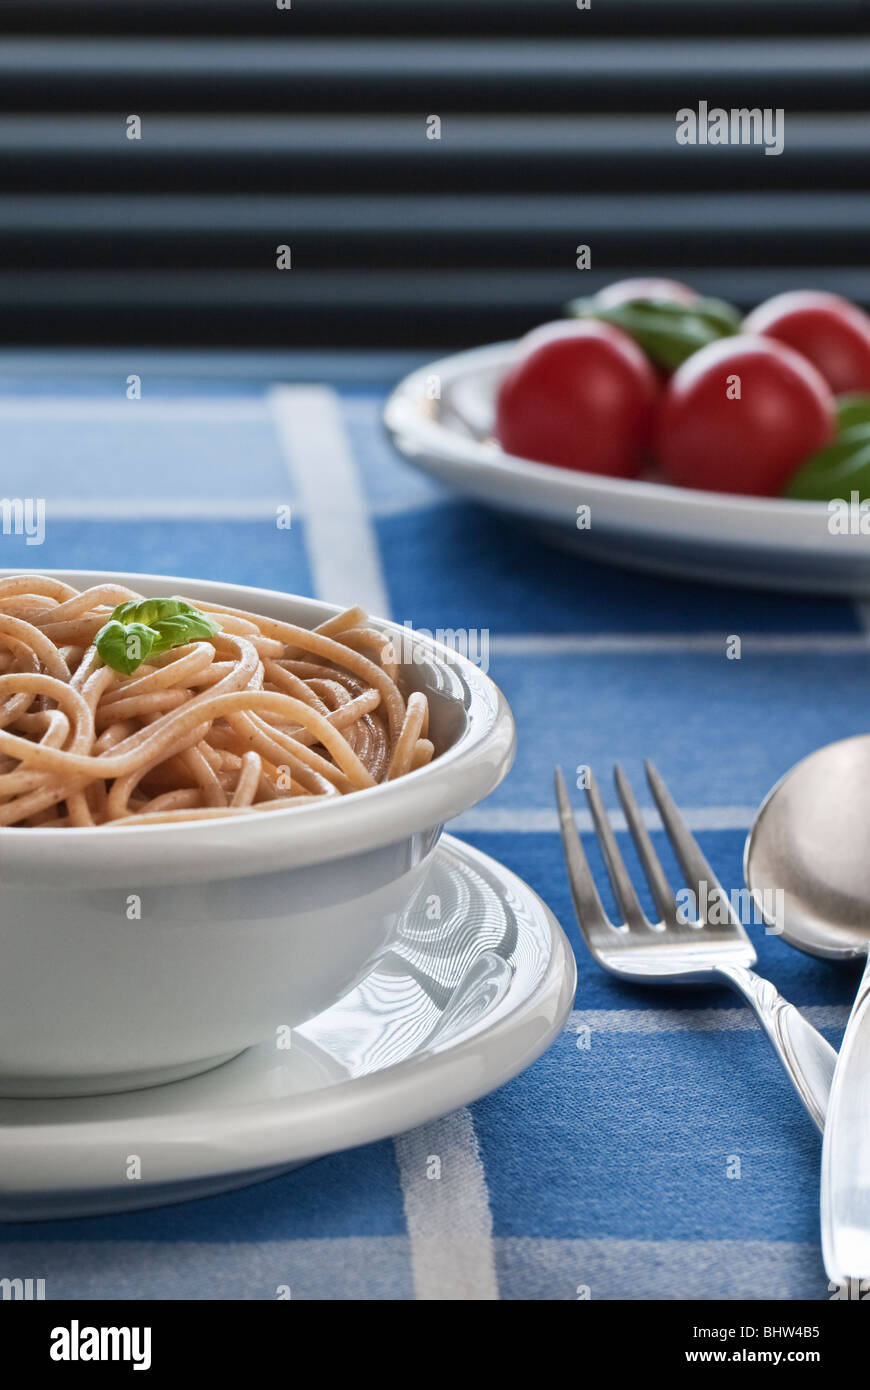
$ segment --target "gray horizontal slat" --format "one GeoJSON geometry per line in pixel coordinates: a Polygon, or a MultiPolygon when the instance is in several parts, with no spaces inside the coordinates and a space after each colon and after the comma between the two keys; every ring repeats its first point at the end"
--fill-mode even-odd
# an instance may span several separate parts
{"type": "MultiPolygon", "coordinates": [[[[759,149],[746,145],[711,147],[676,145],[674,112],[653,112],[634,115],[497,116],[451,115],[444,117],[441,142],[428,141],[424,117],[407,115],[359,116],[349,121],[347,116],[208,116],[144,114],[142,141],[128,141],[124,115],[0,116],[0,161],[14,155],[51,158],[73,154],[83,158],[205,158],[212,160],[240,156],[320,159],[364,154],[387,161],[402,157],[454,160],[472,156],[498,158],[536,157],[569,162],[590,157],[605,159],[656,156],[684,162],[693,158],[747,160],[756,159],[759,149]]],[[[850,154],[857,158],[870,155],[870,115],[863,113],[820,113],[813,117],[785,113],[786,157],[850,154]]]]}
{"type": "Polygon", "coordinates": [[[510,196],[269,196],[113,196],[107,195],[58,197],[44,194],[0,198],[0,232],[67,238],[89,234],[158,235],[251,235],[259,238],[321,232],[349,238],[364,234],[414,238],[453,236],[508,238],[526,234],[575,236],[634,231],[639,235],[724,233],[775,234],[785,239],[813,234],[842,238],[870,230],[870,193],[831,193],[815,198],[804,193],[785,193],[688,194],[653,197],[626,194],[602,196],[544,195],[520,199],[510,196]]]}
{"type": "MultiPolygon", "coordinates": [[[[430,37],[422,40],[307,39],[283,42],[198,37],[194,39],[53,39],[7,38],[0,46],[0,76],[5,80],[73,75],[91,79],[182,78],[237,79],[299,78],[342,81],[412,82],[439,77],[470,77],[485,85],[491,78],[606,78],[623,86],[641,77],[653,77],[659,82],[727,77],[768,82],[866,77],[870,43],[865,39],[821,37],[795,40],[744,38],[713,43],[697,39],[669,39],[665,41],[599,40],[570,44],[560,41],[521,43],[505,39],[453,41],[430,37]]],[[[765,105],[772,99],[768,86],[765,105]]]]}
{"type": "Polygon", "coordinates": [[[6,111],[83,109],[128,111],[169,110],[383,110],[393,107],[445,115],[451,109],[555,110],[636,110],[673,102],[676,107],[702,99],[718,105],[788,105],[789,109],[861,109],[866,103],[870,43],[865,37],[673,39],[599,38],[522,40],[430,37],[422,38],[297,38],[266,41],[246,38],[8,39],[0,45],[0,104],[6,111]]]}
{"type": "Polygon", "coordinates": [[[94,116],[0,116],[0,164],[6,193],[143,194],[182,190],[189,194],[270,194],[292,189],[296,194],[381,192],[557,194],[592,187],[597,191],[659,193],[669,190],[811,188],[817,192],[866,185],[870,166],[870,117],[866,113],[822,112],[815,117],[787,114],[784,150],[780,157],[760,157],[757,145],[678,146],[673,112],[630,115],[450,115],[443,123],[441,142],[428,141],[421,115],[263,115],[257,116],[145,115],[142,141],[127,141],[125,120],[117,113],[94,116]]]}
{"type": "MultiPolygon", "coordinates": [[[[39,307],[58,313],[77,312],[83,307],[118,311],[188,307],[221,311],[251,307],[280,314],[290,305],[331,312],[347,309],[456,309],[474,312],[480,308],[510,311],[542,308],[552,316],[562,302],[578,294],[578,284],[591,293],[605,284],[636,273],[636,266],[619,266],[603,272],[516,271],[511,274],[478,272],[387,272],[376,274],[342,272],[247,273],[169,272],[154,273],[90,272],[0,273],[0,307],[39,307]]],[[[657,267],[660,274],[692,283],[698,290],[748,306],[772,294],[799,286],[832,290],[865,304],[870,304],[870,269],[817,264],[787,269],[768,267],[745,270],[693,269],[685,265],[671,264],[657,267]]]]}
{"type": "Polygon", "coordinates": [[[206,75],[224,79],[317,76],[341,81],[407,79],[460,75],[486,81],[493,76],[609,76],[621,82],[653,74],[663,79],[726,76],[803,79],[843,75],[866,77],[870,45],[866,39],[737,39],[711,44],[702,39],[639,40],[630,39],[598,39],[574,44],[561,42],[519,43],[509,39],[461,40],[439,39],[305,39],[282,43],[256,39],[13,39],[0,43],[0,75],[6,78],[67,75],[122,78],[206,75]]]}
{"type": "MultiPolygon", "coordinates": [[[[561,303],[578,292],[578,273],[346,273],[278,275],[198,272],[190,274],[63,274],[0,274],[0,313],[6,339],[19,345],[124,343],[129,349],[171,341],[176,348],[207,343],[210,347],[359,348],[388,344],[394,349],[456,349],[484,341],[518,336],[537,323],[557,317],[561,303]]],[[[747,307],[787,288],[803,285],[835,291],[870,306],[870,270],[848,270],[827,263],[788,272],[779,267],[740,273],[689,270],[686,266],[656,263],[655,271],[691,281],[703,292],[719,295],[747,307]]],[[[633,264],[581,279],[588,290],[637,271],[633,264]]]]}

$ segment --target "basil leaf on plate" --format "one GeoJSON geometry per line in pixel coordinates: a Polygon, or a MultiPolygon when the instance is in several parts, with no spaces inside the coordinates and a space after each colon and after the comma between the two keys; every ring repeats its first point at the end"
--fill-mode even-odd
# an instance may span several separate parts
{"type": "Polygon", "coordinates": [[[828,501],[839,498],[849,498],[851,492],[858,491],[862,500],[870,496],[870,421],[863,424],[855,424],[842,431],[830,445],[810,457],[787,483],[783,495],[796,500],[828,501]]]}
{"type": "Polygon", "coordinates": [[[870,394],[859,392],[852,392],[836,397],[836,411],[839,431],[842,432],[859,425],[870,425],[870,394]]]}
{"type": "Polygon", "coordinates": [[[601,304],[594,298],[573,300],[565,308],[570,317],[596,319],[613,324],[633,338],[654,364],[672,371],[696,351],[714,341],[739,332],[741,319],[738,311],[724,301],[704,298],[689,304],[667,300],[633,300],[610,306],[601,304]]]}

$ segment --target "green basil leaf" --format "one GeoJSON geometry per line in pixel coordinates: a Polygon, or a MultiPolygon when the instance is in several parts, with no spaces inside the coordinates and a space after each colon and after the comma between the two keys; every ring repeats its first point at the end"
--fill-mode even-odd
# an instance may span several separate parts
{"type": "Polygon", "coordinates": [[[565,310],[572,317],[599,319],[612,324],[631,336],[654,363],[669,370],[674,370],[696,351],[715,340],[739,332],[740,318],[738,311],[723,301],[704,298],[691,305],[667,300],[634,300],[611,306],[602,306],[593,298],[570,301],[565,310]]]}
{"type": "Polygon", "coordinates": [[[829,501],[835,498],[848,497],[853,490],[859,492],[861,501],[870,496],[870,423],[847,431],[831,445],[809,458],[785,486],[784,495],[797,500],[829,501]]]}
{"type": "Polygon", "coordinates": [[[161,638],[154,650],[158,652],[194,641],[211,638],[219,630],[218,625],[206,615],[196,610],[161,618],[154,621],[152,625],[161,638]]]}
{"type": "Polygon", "coordinates": [[[187,601],[176,596],[167,598],[159,598],[140,600],[132,600],[118,606],[114,611],[112,616],[123,623],[140,622],[154,627],[160,621],[178,616],[187,615],[205,620],[205,615],[187,601]]]}
{"type": "Polygon", "coordinates": [[[110,619],[95,636],[95,644],[99,655],[105,664],[124,674],[131,674],[153,651],[158,634],[149,626],[136,622],[126,624],[115,619],[110,619]]]}
{"type": "Polygon", "coordinates": [[[836,409],[838,425],[841,432],[856,426],[864,424],[870,424],[870,394],[855,392],[839,396],[836,400],[836,409]]]}
{"type": "Polygon", "coordinates": [[[125,674],[130,674],[150,656],[193,641],[212,638],[220,629],[219,623],[187,601],[178,597],[128,601],[117,606],[95,640],[100,657],[108,665],[125,674]]]}
{"type": "MultiPolygon", "coordinates": [[[[739,333],[742,323],[742,318],[738,310],[727,301],[713,298],[703,298],[700,303],[699,310],[703,316],[710,324],[721,328],[721,336],[728,336],[739,333]]],[[[694,306],[684,306],[690,309],[694,306]]]]}

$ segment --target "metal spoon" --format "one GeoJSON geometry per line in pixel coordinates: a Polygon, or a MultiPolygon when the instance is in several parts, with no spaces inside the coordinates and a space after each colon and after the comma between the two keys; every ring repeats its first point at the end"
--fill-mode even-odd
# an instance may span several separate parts
{"type": "Polygon", "coordinates": [[[775,923],[786,941],[804,951],[834,960],[869,957],[842,1043],[832,1083],[823,1140],[821,1192],[822,1251],[829,1278],[838,1284],[870,1276],[870,735],[862,735],[828,745],[797,764],[766,796],[747,840],[744,861],[746,883],[767,918],[771,893],[782,890],[783,918],[775,923]]]}

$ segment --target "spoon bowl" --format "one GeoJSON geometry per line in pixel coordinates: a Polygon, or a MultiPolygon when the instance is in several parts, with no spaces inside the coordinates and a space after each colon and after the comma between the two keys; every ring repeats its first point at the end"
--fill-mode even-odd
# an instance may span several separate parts
{"type": "Polygon", "coordinates": [[[858,735],[823,747],[794,766],[773,788],[761,806],[746,843],[744,858],[745,881],[766,919],[789,944],[814,955],[834,959],[853,959],[865,956],[870,948],[870,735],[858,735]],[[784,909],[774,922],[768,907],[779,893],[784,909]]]}

